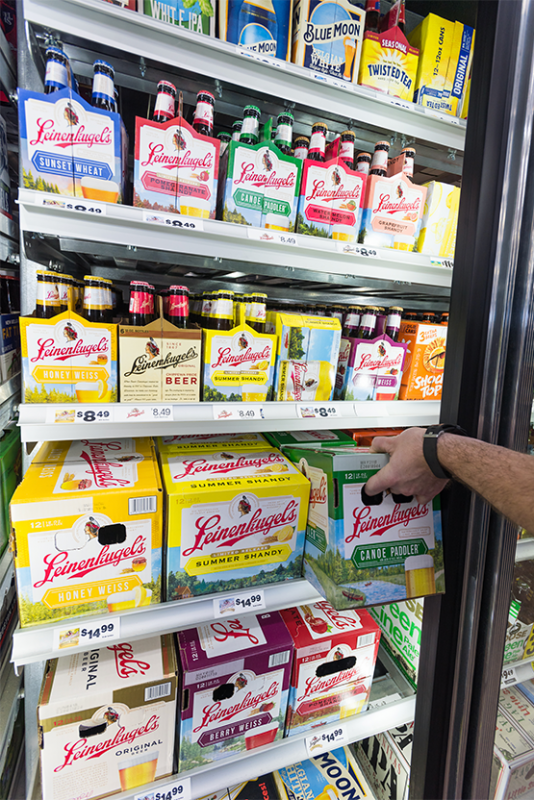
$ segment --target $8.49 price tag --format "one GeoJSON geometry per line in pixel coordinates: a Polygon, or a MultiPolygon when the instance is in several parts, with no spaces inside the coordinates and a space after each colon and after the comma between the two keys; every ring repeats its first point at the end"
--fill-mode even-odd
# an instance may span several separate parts
{"type": "Polygon", "coordinates": [[[157,788],[143,791],[139,794],[135,795],[134,800],[191,800],[191,778],[181,778],[163,785],[157,788]]]}
{"type": "Polygon", "coordinates": [[[255,228],[249,227],[247,231],[248,238],[260,241],[291,246],[298,246],[298,239],[296,234],[288,232],[279,232],[268,229],[255,228]]]}
{"type": "Polygon", "coordinates": [[[221,406],[217,405],[213,406],[213,416],[215,420],[247,420],[264,419],[264,414],[263,407],[254,405],[247,405],[240,403],[233,403],[225,406],[221,406]]]}
{"type": "Polygon", "coordinates": [[[163,214],[158,212],[148,211],[143,211],[143,221],[154,224],[162,225],[183,230],[190,230],[203,231],[203,223],[201,218],[192,218],[185,216],[169,214],[163,214]]]}
{"type": "Polygon", "coordinates": [[[107,423],[113,421],[114,410],[97,405],[93,406],[77,405],[62,407],[51,407],[46,409],[46,424],[98,423],[103,422],[107,423]]]}
{"type": "Polygon", "coordinates": [[[58,197],[45,197],[39,196],[35,198],[36,205],[47,207],[84,213],[90,216],[102,216],[106,215],[106,206],[88,201],[84,199],[75,201],[58,197]]]}
{"type": "Polygon", "coordinates": [[[309,405],[305,406],[298,406],[298,416],[303,419],[328,418],[338,418],[340,415],[339,410],[336,406],[322,405],[309,405]]]}
{"type": "Polygon", "coordinates": [[[244,612],[260,610],[265,608],[265,599],[263,590],[256,589],[238,593],[234,595],[221,598],[214,598],[213,602],[214,616],[217,617],[244,612]]]}
{"type": "Polygon", "coordinates": [[[92,644],[98,646],[103,642],[108,642],[120,638],[120,617],[111,617],[104,622],[76,624],[72,623],[68,626],[54,629],[53,634],[53,650],[63,650],[73,647],[86,646],[92,644]]]}
{"type": "Polygon", "coordinates": [[[317,733],[307,737],[305,743],[308,756],[311,758],[326,751],[334,749],[346,741],[346,732],[342,725],[338,725],[334,730],[321,733],[317,733]]]}

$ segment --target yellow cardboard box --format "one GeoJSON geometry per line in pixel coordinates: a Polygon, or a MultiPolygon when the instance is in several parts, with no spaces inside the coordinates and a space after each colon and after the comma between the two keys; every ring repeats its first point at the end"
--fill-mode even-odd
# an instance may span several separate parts
{"type": "Polygon", "coordinates": [[[411,33],[409,37],[410,44],[419,49],[420,53],[415,84],[414,102],[419,105],[441,111],[442,99],[449,63],[455,28],[455,23],[430,13],[411,33]]]}
{"type": "Polygon", "coordinates": [[[460,188],[447,184],[433,181],[426,184],[427,192],[420,232],[417,243],[417,251],[425,254],[450,258],[454,257],[460,196],[460,188]]]}
{"type": "Polygon", "coordinates": [[[419,53],[415,46],[411,45],[397,26],[382,33],[369,31],[365,33],[358,82],[362,85],[411,102],[413,98],[419,53]]]}

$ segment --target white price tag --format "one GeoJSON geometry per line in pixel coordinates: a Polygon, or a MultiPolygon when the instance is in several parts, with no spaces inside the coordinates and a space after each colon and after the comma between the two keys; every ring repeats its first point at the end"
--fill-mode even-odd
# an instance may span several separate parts
{"type": "Polygon", "coordinates": [[[298,246],[298,239],[296,234],[292,232],[282,233],[268,229],[248,228],[248,238],[254,239],[256,240],[291,246],[298,246]]]}
{"type": "Polygon", "coordinates": [[[501,687],[509,686],[518,683],[518,677],[515,668],[511,667],[509,668],[504,667],[501,673],[501,687]]]}
{"type": "Polygon", "coordinates": [[[454,269],[454,262],[452,259],[438,258],[431,258],[430,260],[432,265],[435,266],[443,267],[447,269],[454,269]]]}
{"type": "Polygon", "coordinates": [[[179,778],[171,782],[167,783],[156,789],[146,790],[134,796],[134,800],[191,800],[191,778],[179,778]]]}
{"type": "Polygon", "coordinates": [[[237,593],[233,596],[221,598],[214,598],[213,602],[214,616],[217,617],[244,612],[260,610],[265,609],[265,601],[264,592],[261,588],[237,593]]]}
{"type": "Polygon", "coordinates": [[[54,629],[53,634],[53,650],[62,650],[73,647],[93,645],[98,647],[102,644],[118,639],[120,636],[120,617],[111,617],[104,622],[95,623],[87,622],[75,624],[73,620],[70,625],[54,629]]]}
{"type": "Polygon", "coordinates": [[[297,406],[298,416],[303,419],[326,418],[337,418],[341,416],[339,410],[336,406],[331,406],[327,404],[325,405],[305,405],[297,406]]]}
{"type": "Polygon", "coordinates": [[[374,248],[371,248],[360,245],[347,242],[337,242],[337,251],[350,255],[359,256],[364,258],[377,259],[381,259],[381,253],[374,248]]]}
{"type": "Polygon", "coordinates": [[[368,707],[369,711],[378,709],[387,705],[397,700],[403,699],[399,693],[394,693],[394,694],[374,700],[369,702],[368,707]]]}
{"type": "Polygon", "coordinates": [[[345,729],[342,725],[338,725],[334,730],[322,733],[317,733],[306,738],[305,742],[308,755],[311,758],[324,752],[334,749],[344,742],[347,738],[345,729]]]}
{"type": "Polygon", "coordinates": [[[47,197],[40,197],[37,191],[35,199],[36,205],[54,208],[85,213],[89,216],[101,216],[106,215],[106,205],[91,202],[84,199],[80,200],[75,198],[47,197]]]}
{"type": "Polygon", "coordinates": [[[194,218],[180,215],[168,214],[145,210],[143,213],[143,221],[149,223],[162,225],[185,230],[189,230],[204,231],[202,218],[194,218]]]}
{"type": "Polygon", "coordinates": [[[242,403],[235,403],[224,406],[213,405],[213,418],[216,420],[251,420],[264,418],[264,410],[262,406],[244,404],[242,403]]]}
{"type": "Polygon", "coordinates": [[[271,56],[267,56],[251,50],[249,50],[240,46],[236,46],[236,53],[239,55],[266,65],[270,67],[286,70],[286,62],[271,56]]]}
{"type": "Polygon", "coordinates": [[[390,97],[388,101],[390,105],[402,108],[411,111],[413,107],[413,104],[402,100],[398,98],[390,97]]]}
{"type": "Polygon", "coordinates": [[[70,406],[60,407],[51,407],[46,409],[46,424],[57,424],[86,423],[88,424],[105,422],[106,423],[112,422],[114,418],[114,409],[104,408],[98,405],[90,406],[74,404],[70,406]]]}
{"type": "Polygon", "coordinates": [[[173,409],[172,405],[143,405],[135,406],[118,404],[115,410],[115,422],[135,422],[158,421],[166,421],[173,420],[173,409]]]}
{"type": "Polygon", "coordinates": [[[149,418],[155,421],[167,421],[173,419],[173,406],[153,406],[148,408],[149,418]]]}

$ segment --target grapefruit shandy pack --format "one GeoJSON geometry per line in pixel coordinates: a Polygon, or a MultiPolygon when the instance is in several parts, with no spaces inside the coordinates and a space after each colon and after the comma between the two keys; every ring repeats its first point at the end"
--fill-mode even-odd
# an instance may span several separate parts
{"type": "Polygon", "coordinates": [[[162,514],[163,494],[154,447],[148,438],[51,442],[43,445],[12,498],[10,509],[21,627],[85,614],[110,613],[159,602],[162,548],[162,514]]]}
{"type": "Polygon", "coordinates": [[[359,241],[368,246],[389,247],[395,249],[413,251],[420,231],[427,189],[411,182],[403,172],[390,178],[377,176],[368,177],[359,241]]]}

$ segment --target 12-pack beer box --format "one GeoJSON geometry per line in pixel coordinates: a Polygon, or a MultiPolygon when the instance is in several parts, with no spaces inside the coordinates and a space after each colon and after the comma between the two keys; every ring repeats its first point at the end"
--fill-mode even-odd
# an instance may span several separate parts
{"type": "Polygon", "coordinates": [[[224,41],[231,42],[247,50],[266,56],[276,57],[284,61],[290,61],[292,9],[290,0],[271,0],[267,3],[256,3],[249,0],[218,0],[219,14],[219,38],[224,41]]]}
{"type": "MultiPolygon", "coordinates": [[[[305,760],[283,768],[274,773],[281,786],[280,796],[285,800],[335,800],[339,798],[354,800],[374,800],[374,796],[359,765],[348,747],[341,747],[329,752],[325,752],[305,760]]],[[[317,747],[321,746],[319,733],[317,747]]],[[[309,746],[313,753],[313,741],[309,746]]]]}
{"type": "Polygon", "coordinates": [[[283,737],[287,706],[293,650],[293,642],[278,611],[219,620],[181,631],[177,634],[182,671],[179,746],[179,772],[198,766],[198,762],[205,764],[271,743],[283,737]]]}
{"type": "Polygon", "coordinates": [[[354,608],[424,596],[444,591],[442,534],[438,497],[428,504],[419,504],[415,498],[408,501],[403,497],[381,494],[372,498],[372,505],[362,490],[368,479],[388,463],[388,455],[371,453],[367,448],[337,448],[329,450],[286,448],[284,453],[312,481],[305,548],[305,576],[336,609],[354,608]]]}
{"type": "Polygon", "coordinates": [[[24,626],[86,614],[110,613],[160,602],[163,494],[154,446],[148,438],[131,439],[85,440],[70,442],[49,442],[42,446],[12,498],[10,510],[20,622],[24,626]]]}
{"type": "Polygon", "coordinates": [[[154,19],[178,26],[190,31],[215,36],[215,9],[217,0],[168,0],[138,0],[138,10],[154,19]]]}
{"type": "Polygon", "coordinates": [[[43,800],[78,800],[82,796],[88,800],[130,790],[172,774],[177,696],[177,660],[172,634],[131,642],[121,642],[53,659],[47,662],[37,710],[39,736],[43,800]]]}
{"type": "Polygon", "coordinates": [[[290,736],[358,714],[367,708],[380,638],[380,630],[366,610],[337,612],[327,601],[319,601],[307,605],[285,609],[280,612],[293,640],[295,651],[290,688],[286,735],[290,736]]]}
{"type": "Polygon", "coordinates": [[[422,631],[423,607],[423,598],[391,603],[386,605],[374,606],[369,609],[369,613],[379,626],[382,634],[381,644],[391,656],[414,688],[417,689],[417,682],[422,631]]]}
{"type": "Polygon", "coordinates": [[[411,722],[358,741],[355,746],[355,753],[356,759],[363,771],[376,800],[408,800],[412,751],[414,722],[411,722]]]}
{"type": "Polygon", "coordinates": [[[218,451],[205,451],[200,444],[198,449],[161,454],[162,471],[167,497],[168,548],[167,555],[167,599],[173,599],[300,578],[310,484],[293,464],[278,451],[267,446],[262,450],[234,447],[230,444],[218,451]]]}
{"type": "Polygon", "coordinates": [[[419,105],[439,111],[442,109],[443,99],[455,29],[455,23],[434,14],[428,14],[422,21],[409,35],[410,44],[419,49],[420,53],[415,84],[414,102],[419,105]]]}

